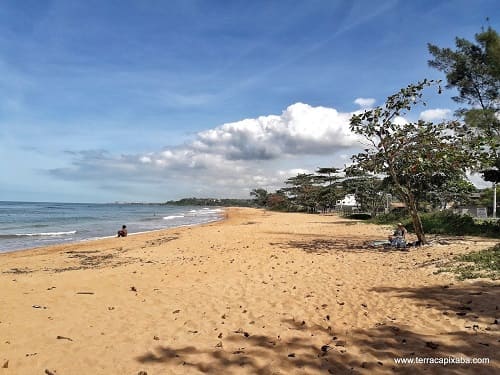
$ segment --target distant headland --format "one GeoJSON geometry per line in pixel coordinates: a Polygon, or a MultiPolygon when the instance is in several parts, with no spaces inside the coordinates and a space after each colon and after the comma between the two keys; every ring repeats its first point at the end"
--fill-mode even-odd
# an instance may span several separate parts
{"type": "Polygon", "coordinates": [[[168,205],[187,206],[216,206],[231,207],[229,206],[238,207],[250,207],[255,206],[254,200],[250,199],[238,199],[224,198],[220,199],[216,198],[183,198],[179,200],[171,200],[164,203],[168,205]]]}

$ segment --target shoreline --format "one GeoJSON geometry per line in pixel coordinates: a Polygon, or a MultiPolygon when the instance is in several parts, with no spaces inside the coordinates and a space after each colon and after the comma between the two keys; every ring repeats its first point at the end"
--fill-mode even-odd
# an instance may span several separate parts
{"type": "Polygon", "coordinates": [[[448,365],[459,373],[496,374],[500,369],[497,347],[500,339],[497,304],[500,297],[500,281],[480,280],[458,282],[452,274],[436,273],[440,263],[456,255],[488,247],[497,242],[486,239],[457,239],[447,244],[413,249],[408,252],[372,250],[361,246],[367,241],[385,237],[387,228],[331,216],[279,213],[247,208],[228,208],[224,220],[189,227],[173,228],[121,238],[113,238],[6,253],[0,256],[0,283],[5,286],[0,297],[0,373],[19,375],[48,372],[57,374],[96,373],[198,374],[203,373],[272,374],[337,373],[372,374],[396,372],[406,374],[441,374],[445,368],[437,365],[395,365],[393,357],[447,357],[490,358],[491,364],[470,366],[448,365]]]}
{"type": "MultiPolygon", "coordinates": [[[[0,257],[3,254],[9,254],[15,252],[23,252],[32,250],[43,249],[55,246],[64,245],[70,245],[89,242],[90,241],[97,241],[107,239],[115,238],[118,236],[114,235],[112,236],[92,237],[84,239],[75,240],[71,240],[66,242],[55,243],[50,245],[30,247],[24,248],[14,249],[10,249],[4,250],[0,249],[0,257]]],[[[159,232],[176,228],[191,227],[222,221],[226,218],[226,210],[222,207],[218,207],[221,211],[221,213],[217,219],[201,222],[200,223],[186,224],[170,227],[130,233],[128,233],[127,237],[144,234],[159,232]]]]}
{"type": "MultiPolygon", "coordinates": [[[[103,241],[112,240],[116,239],[121,240],[115,235],[113,236],[108,236],[78,240],[44,246],[40,246],[29,248],[25,248],[13,250],[1,251],[0,254],[0,262],[2,256],[6,256],[18,253],[22,253],[33,252],[35,256],[37,252],[48,252],[59,251],[63,247],[70,247],[72,248],[79,245],[86,245],[99,244],[103,241]]],[[[166,232],[165,234],[176,229],[201,227],[216,223],[223,223],[227,218],[226,208],[224,209],[219,219],[199,223],[182,225],[173,227],[130,233],[124,238],[120,238],[125,241],[128,238],[144,236],[148,237],[152,234],[156,234],[160,235],[166,232]]]]}

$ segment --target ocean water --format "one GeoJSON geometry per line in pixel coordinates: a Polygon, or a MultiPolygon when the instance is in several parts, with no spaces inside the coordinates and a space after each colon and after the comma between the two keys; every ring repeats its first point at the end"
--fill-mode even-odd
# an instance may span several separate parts
{"type": "Polygon", "coordinates": [[[27,202],[0,202],[0,252],[5,252],[23,249],[115,236],[122,225],[127,225],[128,233],[130,234],[204,223],[220,220],[224,209],[213,207],[172,206],[156,204],[102,204],[27,202]]]}

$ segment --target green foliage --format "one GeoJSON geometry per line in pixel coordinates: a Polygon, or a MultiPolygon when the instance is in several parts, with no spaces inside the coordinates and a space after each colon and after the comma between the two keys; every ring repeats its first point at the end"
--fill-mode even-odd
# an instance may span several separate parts
{"type": "Polygon", "coordinates": [[[500,271],[500,243],[489,249],[472,253],[467,254],[457,257],[458,261],[470,262],[474,262],[480,265],[484,268],[488,267],[495,270],[500,271]]]}
{"type": "Polygon", "coordinates": [[[372,216],[376,216],[377,213],[384,210],[387,202],[387,187],[383,180],[352,168],[347,171],[346,176],[342,183],[344,190],[348,193],[354,194],[357,201],[362,211],[370,212],[372,216]]]}
{"type": "Polygon", "coordinates": [[[266,206],[268,197],[269,194],[268,194],[267,190],[260,188],[256,188],[258,189],[253,189],[250,193],[251,196],[255,197],[254,202],[257,207],[262,207],[266,206]]]}
{"type": "Polygon", "coordinates": [[[334,206],[336,201],[340,196],[338,181],[338,170],[335,168],[319,168],[316,174],[298,174],[297,176],[291,177],[285,181],[286,187],[282,188],[279,192],[285,196],[289,211],[295,211],[314,212],[318,209],[334,206]]]}
{"type": "Polygon", "coordinates": [[[334,207],[337,200],[341,197],[341,193],[345,193],[339,189],[339,182],[340,178],[338,174],[339,170],[337,168],[329,167],[324,168],[318,168],[314,177],[314,182],[318,185],[319,189],[316,199],[317,201],[317,205],[324,208],[329,207],[334,207]]]}
{"type": "MultiPolygon", "coordinates": [[[[468,215],[463,215],[455,214],[450,211],[441,211],[439,212],[425,213],[421,215],[422,224],[426,233],[445,235],[462,235],[478,236],[496,238],[500,238],[500,221],[488,220],[477,220],[468,215]]],[[[411,219],[406,212],[390,212],[392,213],[376,216],[369,221],[376,224],[394,224],[401,222],[411,233],[413,230],[411,224],[411,219]]]]}
{"type": "Polygon", "coordinates": [[[292,207],[294,211],[308,211],[313,212],[317,204],[317,199],[320,189],[315,183],[315,176],[312,174],[298,174],[297,176],[289,178],[284,183],[289,186],[282,189],[282,191],[286,193],[293,205],[292,207]]]}
{"type": "Polygon", "coordinates": [[[390,213],[378,215],[372,218],[370,221],[376,224],[395,224],[399,222],[408,221],[409,221],[409,219],[407,211],[391,211],[390,213]]]}
{"type": "Polygon", "coordinates": [[[274,210],[296,212],[314,212],[334,207],[337,201],[344,193],[340,182],[339,169],[332,167],[320,168],[313,174],[308,174],[300,173],[293,177],[288,178],[285,182],[286,186],[273,193],[269,193],[263,189],[253,189],[250,195],[255,197],[254,201],[257,206],[264,207],[274,210]]]}
{"type": "Polygon", "coordinates": [[[456,88],[460,94],[452,99],[460,103],[467,103],[471,108],[463,108],[458,111],[459,115],[463,116],[468,127],[464,133],[467,137],[471,151],[478,154],[478,169],[485,169],[499,162],[500,138],[500,121],[497,115],[500,108],[500,37],[496,31],[490,27],[475,36],[475,43],[462,38],[456,38],[456,49],[444,48],[429,44],[428,48],[434,59],[429,61],[429,65],[445,73],[447,80],[447,88],[456,88]]]}
{"type": "Polygon", "coordinates": [[[487,207],[490,206],[493,199],[493,196],[494,192],[492,188],[487,188],[479,191],[480,193],[480,198],[479,198],[475,200],[475,204],[478,206],[483,206],[487,207]]]}
{"type": "Polygon", "coordinates": [[[450,211],[441,211],[432,213],[422,214],[421,218],[424,229],[427,233],[454,235],[465,235],[491,237],[496,238],[500,238],[500,221],[478,221],[471,217],[472,216],[455,214],[450,211]]]}
{"type": "MultiPolygon", "coordinates": [[[[500,169],[489,169],[491,170],[487,170],[483,171],[483,179],[486,181],[488,181],[496,183],[500,183],[500,169]]],[[[500,158],[499,161],[500,163],[500,158]]]]}
{"type": "Polygon", "coordinates": [[[447,266],[437,271],[439,272],[451,272],[456,273],[459,280],[480,278],[481,277],[496,280],[500,279],[500,243],[491,248],[477,252],[456,256],[453,261],[446,265],[447,266]]]}
{"type": "Polygon", "coordinates": [[[459,96],[454,98],[458,102],[465,102],[472,106],[479,105],[483,107],[487,107],[489,103],[494,102],[498,97],[498,83],[500,79],[500,40],[499,36],[495,30],[488,28],[489,29],[476,35],[476,44],[462,38],[456,38],[456,51],[449,48],[440,48],[432,44],[428,44],[429,52],[433,55],[434,59],[429,61],[430,66],[445,72],[448,81],[447,88],[456,88],[459,92],[459,96]]]}
{"type": "Polygon", "coordinates": [[[366,111],[362,114],[353,116],[350,121],[350,130],[364,138],[367,145],[364,151],[352,157],[354,164],[348,171],[355,169],[374,174],[382,174],[388,177],[393,189],[409,210],[417,236],[422,243],[427,243],[418,212],[418,204],[423,192],[435,191],[440,192],[445,184],[463,177],[472,160],[463,145],[461,136],[463,124],[456,122],[445,122],[437,124],[422,121],[402,124],[394,120],[410,111],[415,104],[422,103],[423,88],[439,84],[432,80],[424,80],[416,84],[409,85],[393,95],[387,98],[385,105],[366,111]]]}
{"type": "Polygon", "coordinates": [[[465,205],[469,203],[471,193],[475,192],[476,190],[475,186],[463,176],[458,176],[454,179],[443,179],[439,176],[440,180],[436,181],[433,185],[426,188],[419,192],[420,200],[424,200],[432,204],[434,208],[446,209],[449,202],[452,202],[456,205],[465,205]]]}
{"type": "Polygon", "coordinates": [[[279,211],[290,211],[290,203],[288,199],[284,193],[280,191],[277,191],[279,192],[269,194],[268,196],[267,203],[267,207],[272,210],[279,211]]]}
{"type": "Polygon", "coordinates": [[[424,229],[427,233],[442,234],[464,235],[468,234],[468,229],[474,226],[474,219],[467,215],[460,215],[447,211],[424,214],[421,216],[424,229]]]}

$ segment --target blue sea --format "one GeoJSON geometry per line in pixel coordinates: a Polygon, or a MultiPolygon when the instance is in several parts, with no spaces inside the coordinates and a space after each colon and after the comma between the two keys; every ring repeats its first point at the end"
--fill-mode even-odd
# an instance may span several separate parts
{"type": "Polygon", "coordinates": [[[104,204],[25,202],[0,202],[0,252],[6,252],[56,244],[74,242],[115,236],[122,225],[127,225],[128,233],[131,234],[176,227],[193,225],[220,220],[223,213],[223,208],[211,207],[172,206],[157,204],[104,204]]]}

